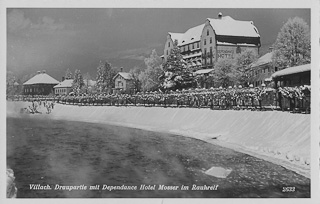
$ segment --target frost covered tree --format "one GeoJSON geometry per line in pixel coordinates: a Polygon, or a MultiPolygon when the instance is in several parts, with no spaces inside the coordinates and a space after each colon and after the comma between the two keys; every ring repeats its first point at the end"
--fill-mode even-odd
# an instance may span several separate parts
{"type": "Polygon", "coordinates": [[[188,67],[186,62],[183,59],[180,48],[178,46],[178,42],[179,41],[175,40],[173,47],[168,57],[166,62],[163,65],[164,74],[162,78],[163,79],[162,86],[165,89],[178,89],[191,87],[193,82],[192,72],[191,71],[188,67]]]}
{"type": "Polygon", "coordinates": [[[237,83],[242,85],[247,86],[250,81],[251,77],[252,77],[251,74],[252,69],[251,69],[250,65],[258,59],[258,55],[257,52],[251,49],[247,49],[236,56],[235,61],[236,59],[236,68],[234,71],[234,75],[236,75],[237,81],[237,83]]]}
{"type": "Polygon", "coordinates": [[[160,79],[158,78],[162,75],[163,75],[162,63],[162,59],[160,58],[155,50],[152,50],[152,51],[149,58],[145,58],[144,61],[147,68],[143,71],[141,72],[139,77],[141,82],[141,87],[143,91],[146,91],[155,90],[159,87],[160,83],[160,79]]]}
{"type": "Polygon", "coordinates": [[[296,17],[292,19],[291,18],[285,23],[278,34],[276,41],[273,45],[274,50],[273,53],[273,59],[274,65],[280,69],[283,69],[289,67],[301,65],[305,64],[310,63],[311,59],[311,54],[310,29],[306,22],[302,18],[296,17]]]}
{"type": "Polygon", "coordinates": [[[84,83],[83,77],[80,70],[76,69],[74,75],[73,79],[72,88],[73,92],[74,92],[78,94],[80,93],[82,88],[85,84],[84,83]]]}
{"type": "Polygon", "coordinates": [[[133,88],[137,91],[135,92],[140,92],[141,86],[140,76],[141,72],[141,68],[139,67],[135,67],[129,71],[129,73],[131,77],[133,88]]]}
{"type": "Polygon", "coordinates": [[[6,93],[8,94],[12,94],[14,91],[14,83],[16,82],[16,78],[14,74],[12,73],[14,72],[8,71],[7,70],[6,81],[6,93]]]}
{"type": "Polygon", "coordinates": [[[69,68],[68,68],[65,73],[65,79],[72,79],[72,73],[69,68]]]}
{"type": "Polygon", "coordinates": [[[215,87],[219,87],[221,86],[226,88],[226,87],[234,85],[236,83],[237,83],[238,72],[236,69],[236,60],[227,58],[223,59],[219,59],[215,64],[214,70],[213,72],[213,76],[215,84],[215,87]]]}
{"type": "Polygon", "coordinates": [[[97,69],[97,73],[96,82],[97,80],[96,86],[99,91],[102,92],[108,91],[110,89],[114,86],[113,78],[116,74],[116,72],[115,68],[112,67],[111,64],[106,61],[104,62],[100,61],[99,65],[97,69]]]}

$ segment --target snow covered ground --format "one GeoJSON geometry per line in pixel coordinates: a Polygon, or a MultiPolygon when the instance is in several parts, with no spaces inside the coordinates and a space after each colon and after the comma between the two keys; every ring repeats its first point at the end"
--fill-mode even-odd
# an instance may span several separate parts
{"type": "MultiPolygon", "coordinates": [[[[300,174],[310,178],[310,141],[311,137],[310,128],[310,114],[293,114],[285,112],[271,111],[262,112],[256,111],[213,110],[207,109],[183,108],[145,107],[129,107],[89,106],[77,106],[56,104],[51,114],[45,114],[45,108],[41,108],[42,114],[29,115],[26,117],[48,117],[55,119],[104,123],[118,125],[182,135],[194,138],[233,149],[237,151],[246,153],[283,166],[284,167],[295,171],[300,174]]],[[[7,102],[7,116],[20,117],[20,107],[26,107],[32,103],[25,102],[7,102]]]]}

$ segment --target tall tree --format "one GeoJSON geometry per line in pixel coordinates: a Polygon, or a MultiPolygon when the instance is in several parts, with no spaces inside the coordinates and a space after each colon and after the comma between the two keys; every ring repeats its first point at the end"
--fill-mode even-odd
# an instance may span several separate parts
{"type": "Polygon", "coordinates": [[[248,86],[251,78],[252,78],[251,73],[252,69],[251,69],[250,65],[258,59],[258,55],[256,51],[251,49],[247,49],[236,56],[235,61],[236,59],[236,69],[234,72],[237,77],[237,82],[242,85],[247,86],[248,86]]]}
{"type": "Polygon", "coordinates": [[[134,89],[138,92],[140,91],[141,87],[141,83],[140,79],[141,69],[140,67],[135,67],[129,71],[129,73],[131,77],[134,89]]]}
{"type": "Polygon", "coordinates": [[[155,50],[152,50],[150,57],[145,59],[144,61],[147,68],[143,71],[140,74],[139,78],[141,82],[142,90],[144,91],[148,91],[157,89],[160,83],[160,81],[159,77],[162,75],[163,75],[162,63],[162,59],[160,58],[155,50]]]}
{"type": "Polygon", "coordinates": [[[276,41],[273,45],[274,50],[273,57],[273,61],[276,67],[283,69],[289,67],[301,65],[305,64],[310,63],[311,59],[311,50],[310,33],[310,29],[306,22],[302,18],[296,17],[292,19],[291,18],[285,23],[278,34],[276,41]]]}
{"type": "Polygon", "coordinates": [[[236,60],[227,58],[223,59],[219,59],[218,62],[215,63],[215,65],[213,73],[215,85],[215,87],[220,87],[218,86],[226,87],[234,85],[237,81],[237,76],[238,76],[236,68],[236,60]]]}
{"type": "Polygon", "coordinates": [[[14,83],[16,82],[16,78],[14,74],[12,73],[14,72],[8,71],[7,70],[6,81],[6,94],[13,94],[14,92],[14,83]]]}
{"type": "Polygon", "coordinates": [[[178,42],[179,41],[175,40],[173,47],[166,61],[163,66],[164,71],[163,82],[162,84],[163,88],[168,89],[175,89],[186,88],[192,86],[193,81],[193,77],[191,77],[192,73],[190,69],[188,68],[187,64],[183,59],[180,48],[178,46],[178,42]]]}
{"type": "Polygon", "coordinates": [[[83,86],[84,86],[84,82],[83,77],[80,70],[76,69],[74,74],[72,86],[73,91],[78,94],[80,93],[83,86]]]}
{"type": "Polygon", "coordinates": [[[90,74],[89,73],[88,71],[87,73],[86,73],[83,75],[84,85],[82,88],[84,92],[89,93],[90,91],[91,86],[90,83],[91,79],[92,79],[90,74]]]}
{"type": "Polygon", "coordinates": [[[65,79],[72,79],[72,73],[69,68],[68,68],[65,73],[65,79]]]}
{"type": "Polygon", "coordinates": [[[97,83],[96,85],[98,90],[101,92],[108,91],[106,90],[111,89],[114,85],[113,78],[116,74],[116,72],[115,68],[112,67],[111,64],[106,61],[104,62],[100,61],[99,65],[97,69],[97,78],[96,76],[97,83]]]}

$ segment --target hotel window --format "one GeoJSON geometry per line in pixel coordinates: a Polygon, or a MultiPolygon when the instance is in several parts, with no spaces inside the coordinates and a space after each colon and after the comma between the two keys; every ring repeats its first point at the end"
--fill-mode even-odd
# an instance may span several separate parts
{"type": "Polygon", "coordinates": [[[207,30],[207,37],[209,34],[209,30],[207,30]]]}
{"type": "Polygon", "coordinates": [[[199,48],[199,41],[197,44],[197,48],[199,48]]]}
{"type": "Polygon", "coordinates": [[[204,50],[204,54],[207,54],[207,51],[205,47],[204,50]]]}
{"type": "Polygon", "coordinates": [[[212,47],[210,47],[210,55],[212,55],[212,47]]]}
{"type": "Polygon", "coordinates": [[[206,39],[204,39],[204,45],[206,45],[206,39]]]}
{"type": "Polygon", "coordinates": [[[187,52],[188,50],[188,45],[185,46],[186,50],[187,52]]]}
{"type": "Polygon", "coordinates": [[[194,49],[194,44],[192,44],[192,49],[194,49]]]}
{"type": "Polygon", "coordinates": [[[212,42],[212,37],[210,37],[210,45],[212,42]]]}
{"type": "Polygon", "coordinates": [[[168,42],[168,47],[170,47],[170,42],[168,42]]]}
{"type": "Polygon", "coordinates": [[[167,56],[168,54],[168,49],[166,52],[167,56]]]}

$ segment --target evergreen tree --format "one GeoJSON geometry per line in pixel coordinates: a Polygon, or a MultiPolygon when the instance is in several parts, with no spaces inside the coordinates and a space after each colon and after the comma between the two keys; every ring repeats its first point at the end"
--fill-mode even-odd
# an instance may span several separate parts
{"type": "Polygon", "coordinates": [[[274,49],[273,54],[273,59],[274,65],[280,69],[283,69],[289,67],[301,65],[305,64],[310,63],[311,59],[311,50],[310,33],[310,29],[306,22],[302,18],[296,17],[292,19],[291,18],[285,23],[278,34],[276,41],[273,46],[274,49]]]}
{"type": "Polygon", "coordinates": [[[85,84],[84,83],[83,77],[80,70],[76,69],[75,72],[73,79],[72,87],[73,91],[74,92],[78,94],[80,93],[82,88],[85,84]]]}
{"type": "Polygon", "coordinates": [[[72,73],[69,68],[68,68],[65,73],[65,79],[72,79],[72,73]]]}
{"type": "Polygon", "coordinates": [[[97,83],[96,85],[98,90],[101,92],[107,91],[107,89],[111,89],[114,85],[113,78],[116,74],[116,70],[111,66],[111,64],[106,61],[104,62],[100,61],[99,65],[97,69],[97,78],[96,76],[97,83]]]}
{"type": "Polygon", "coordinates": [[[6,81],[6,93],[10,95],[10,94],[14,94],[14,83],[16,82],[16,78],[14,74],[12,73],[14,72],[8,71],[7,70],[6,81]]]}
{"type": "Polygon", "coordinates": [[[137,67],[135,67],[129,71],[131,78],[133,86],[133,88],[137,91],[135,92],[140,92],[141,86],[141,82],[139,77],[141,73],[141,68],[137,67]]]}
{"type": "Polygon", "coordinates": [[[82,88],[85,93],[90,93],[90,86],[89,82],[91,81],[91,76],[88,71],[87,73],[83,75],[84,85],[82,88]]]}
{"type": "Polygon", "coordinates": [[[178,46],[178,42],[179,41],[175,40],[173,47],[167,59],[163,66],[164,72],[162,87],[166,89],[179,89],[184,88],[191,87],[193,82],[192,72],[191,71],[187,66],[186,62],[183,59],[180,48],[178,46]]]}

